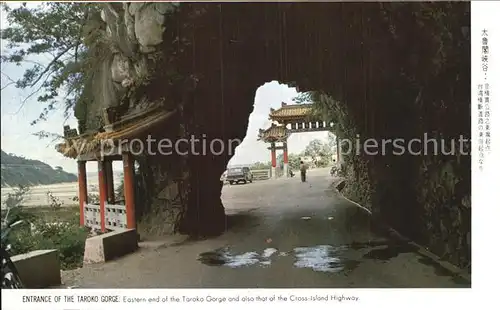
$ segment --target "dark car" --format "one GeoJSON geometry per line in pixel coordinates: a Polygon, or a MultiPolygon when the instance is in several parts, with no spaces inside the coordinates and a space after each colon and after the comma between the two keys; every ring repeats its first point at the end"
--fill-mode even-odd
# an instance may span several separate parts
{"type": "Polygon", "coordinates": [[[253,177],[252,173],[248,167],[241,167],[239,168],[229,168],[227,171],[226,180],[231,184],[243,182],[245,184],[248,182],[252,183],[253,179],[253,177]]]}

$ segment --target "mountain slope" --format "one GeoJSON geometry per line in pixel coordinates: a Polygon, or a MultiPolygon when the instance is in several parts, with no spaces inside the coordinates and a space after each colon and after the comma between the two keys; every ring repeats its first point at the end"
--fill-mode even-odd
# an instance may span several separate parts
{"type": "Polygon", "coordinates": [[[73,182],[77,181],[77,175],[63,171],[61,167],[57,167],[53,168],[49,165],[43,162],[36,160],[32,160],[10,154],[8,154],[2,150],[1,153],[1,186],[3,187],[7,186],[28,185],[43,185],[67,182],[73,182]]]}

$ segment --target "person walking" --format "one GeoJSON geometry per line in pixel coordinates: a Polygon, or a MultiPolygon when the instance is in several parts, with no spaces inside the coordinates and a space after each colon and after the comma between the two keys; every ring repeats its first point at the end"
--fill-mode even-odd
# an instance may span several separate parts
{"type": "Polygon", "coordinates": [[[302,182],[306,182],[306,172],[307,168],[306,164],[302,161],[300,163],[300,168],[301,178],[302,182]]]}

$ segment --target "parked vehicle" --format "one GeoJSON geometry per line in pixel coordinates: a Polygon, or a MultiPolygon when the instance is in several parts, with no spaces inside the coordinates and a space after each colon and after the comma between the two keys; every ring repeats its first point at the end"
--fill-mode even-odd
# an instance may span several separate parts
{"type": "Polygon", "coordinates": [[[7,238],[11,230],[16,226],[24,222],[20,220],[8,223],[3,223],[2,227],[1,240],[1,247],[0,254],[2,261],[1,269],[2,273],[2,289],[21,289],[24,287],[20,278],[17,270],[14,264],[11,260],[11,256],[10,251],[11,247],[8,243],[7,238]]]}
{"type": "Polygon", "coordinates": [[[248,182],[252,183],[253,179],[253,175],[249,167],[242,167],[240,168],[232,168],[228,169],[226,177],[226,179],[231,185],[242,182],[245,184],[248,182]]]}

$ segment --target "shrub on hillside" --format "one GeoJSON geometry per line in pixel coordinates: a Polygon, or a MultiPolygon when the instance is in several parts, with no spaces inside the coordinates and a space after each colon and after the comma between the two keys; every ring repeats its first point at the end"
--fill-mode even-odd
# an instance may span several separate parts
{"type": "MultiPolygon", "coordinates": [[[[11,245],[13,254],[21,254],[36,250],[53,249],[58,249],[62,269],[71,269],[79,266],[83,263],[83,258],[85,243],[88,233],[87,229],[79,226],[79,214],[73,214],[72,218],[62,222],[52,222],[46,219],[42,219],[38,216],[26,209],[22,207],[22,203],[30,193],[28,188],[21,187],[17,189],[6,199],[5,204],[7,208],[6,214],[2,215],[4,222],[19,220],[23,220],[24,224],[15,228],[10,232],[7,242],[11,245]]],[[[55,198],[51,200],[51,207],[53,213],[61,207],[60,201],[55,198]]]]}
{"type": "Polygon", "coordinates": [[[85,243],[88,233],[87,229],[80,227],[78,221],[54,223],[50,223],[42,220],[36,220],[36,221],[18,228],[12,231],[8,238],[14,254],[18,254],[25,253],[36,250],[53,249],[58,249],[62,269],[73,269],[82,265],[85,243]]]}

